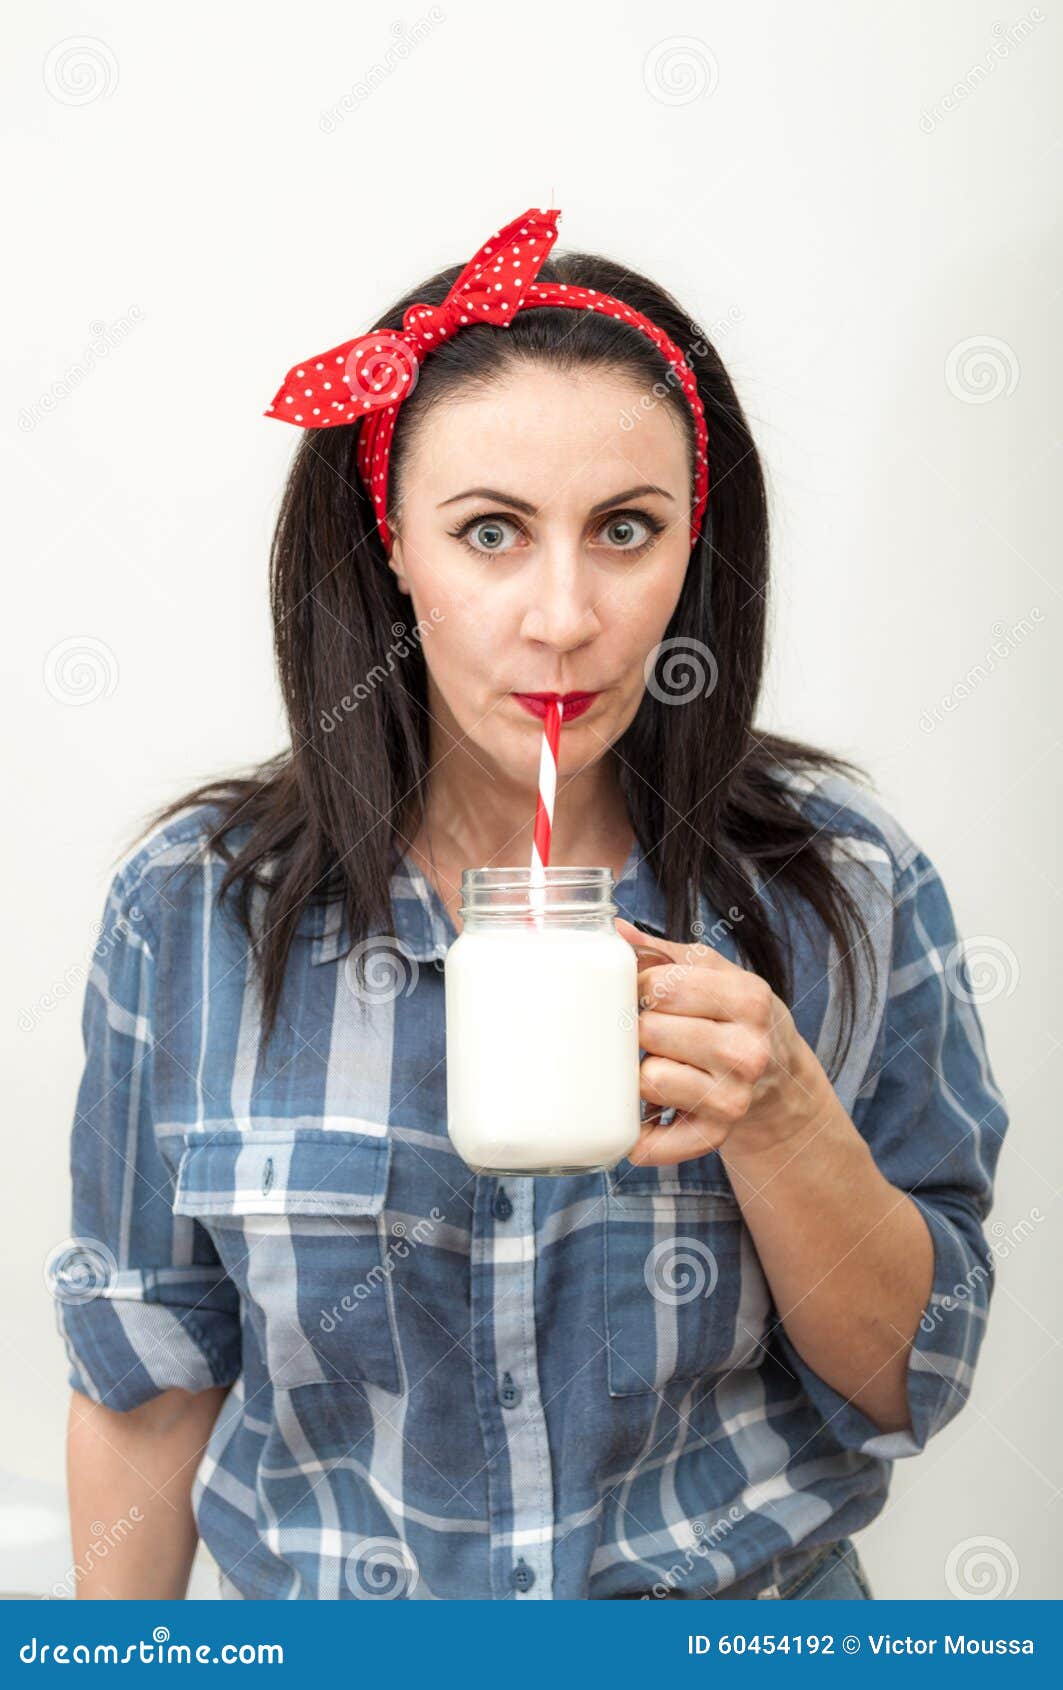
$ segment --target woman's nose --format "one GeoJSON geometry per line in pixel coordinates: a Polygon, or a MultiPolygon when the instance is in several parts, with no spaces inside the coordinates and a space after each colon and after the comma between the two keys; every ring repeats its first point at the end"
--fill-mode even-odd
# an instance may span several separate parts
{"type": "Polygon", "coordinates": [[[532,572],[530,583],[530,598],[523,617],[521,632],[523,637],[562,651],[573,649],[595,637],[601,627],[596,605],[590,571],[572,549],[565,547],[542,556],[539,567],[532,572]]]}

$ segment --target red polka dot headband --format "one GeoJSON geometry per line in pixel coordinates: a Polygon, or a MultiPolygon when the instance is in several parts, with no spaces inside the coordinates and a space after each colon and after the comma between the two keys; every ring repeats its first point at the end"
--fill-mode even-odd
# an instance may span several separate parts
{"type": "Polygon", "coordinates": [[[690,406],[696,429],[695,494],[690,533],[692,547],[700,534],[708,492],[707,428],[695,377],[683,353],[661,329],[627,304],[597,290],[550,282],[536,282],[538,272],[556,240],[559,210],[529,210],[493,235],[470,260],[440,306],[414,304],[405,311],[401,333],[376,329],[303,361],[291,369],[264,415],[309,428],[362,422],[356,456],[361,477],[372,498],[384,547],[390,553],[391,537],[386,521],[388,460],[399,404],[414,390],[423,359],[463,325],[484,322],[507,327],[517,311],[535,306],[565,307],[606,312],[635,327],[654,342],[675,373],[690,406]]]}

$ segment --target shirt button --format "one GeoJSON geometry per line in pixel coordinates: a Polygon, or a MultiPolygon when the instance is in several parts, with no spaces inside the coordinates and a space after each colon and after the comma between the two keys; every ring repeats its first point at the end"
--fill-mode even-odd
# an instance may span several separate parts
{"type": "Polygon", "coordinates": [[[534,1585],[536,1576],[534,1570],[521,1558],[511,1571],[510,1578],[511,1587],[515,1590],[522,1593],[531,1589],[534,1585]]]}
{"type": "Polygon", "coordinates": [[[500,1221],[508,1221],[513,1215],[513,1204],[503,1189],[499,1187],[492,1204],[492,1212],[495,1218],[500,1221]]]}
{"type": "Polygon", "coordinates": [[[263,1195],[268,1194],[272,1186],[274,1177],[274,1165],[272,1157],[267,1157],[263,1167],[262,1183],[261,1188],[263,1195]]]}
{"type": "Polygon", "coordinates": [[[501,1383],[498,1389],[498,1399],[503,1408],[512,1408],[518,1405],[521,1400],[522,1394],[520,1388],[508,1372],[503,1375],[501,1383]]]}

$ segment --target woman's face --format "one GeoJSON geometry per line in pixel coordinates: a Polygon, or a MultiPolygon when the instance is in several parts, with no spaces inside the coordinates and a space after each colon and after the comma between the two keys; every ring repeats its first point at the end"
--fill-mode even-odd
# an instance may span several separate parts
{"type": "Polygon", "coordinates": [[[537,779],[543,705],[535,708],[528,694],[592,694],[590,704],[564,716],[559,767],[569,777],[601,757],[635,717],[645,686],[645,658],[662,638],[682,588],[689,552],[691,474],[685,435],[665,402],[631,413],[643,392],[633,382],[593,371],[562,373],[530,364],[486,391],[469,393],[429,412],[417,429],[406,460],[391,565],[422,626],[432,716],[481,761],[532,787],[537,779]],[[624,415],[638,414],[634,427],[620,427],[624,415]]]}

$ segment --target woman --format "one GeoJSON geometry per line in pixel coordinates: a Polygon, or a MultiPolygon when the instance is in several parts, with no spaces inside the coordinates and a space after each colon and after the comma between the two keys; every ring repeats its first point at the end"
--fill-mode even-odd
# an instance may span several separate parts
{"type": "Polygon", "coordinates": [[[386,312],[374,331],[293,368],[269,411],[303,428],[272,550],[273,611],[292,750],[253,777],[204,788],[174,808],[116,875],[85,1012],[87,1062],[73,1135],[74,1238],[54,1277],[71,1367],[70,1482],[76,1550],[94,1520],[137,1507],[144,1522],[79,1587],[84,1596],[181,1596],[198,1531],[221,1566],[223,1594],[255,1598],[868,1597],[851,1536],[884,1508],[893,1458],[918,1453],[967,1398],[990,1292],[983,1224],[1005,1119],[943,886],[930,860],[837,758],[752,727],[764,656],[767,527],[762,467],[719,355],[661,287],[598,256],[550,257],[558,213],[529,212],[386,312]],[[606,1175],[496,1180],[470,1173],[446,1137],[442,964],[457,929],[461,869],[528,860],[544,695],[586,695],[562,727],[552,861],[611,866],[622,933],[639,951],[642,1132],[634,1151],[606,1175]]]}

